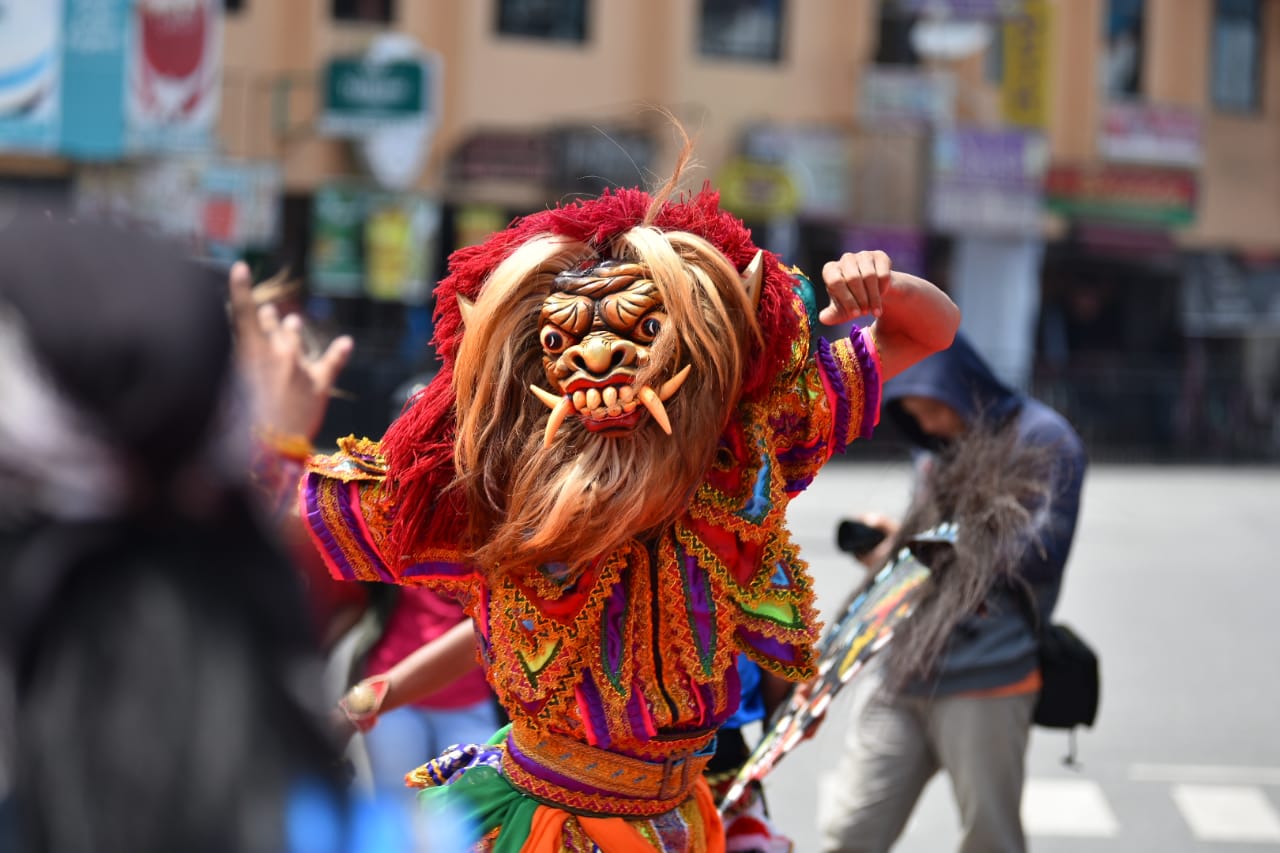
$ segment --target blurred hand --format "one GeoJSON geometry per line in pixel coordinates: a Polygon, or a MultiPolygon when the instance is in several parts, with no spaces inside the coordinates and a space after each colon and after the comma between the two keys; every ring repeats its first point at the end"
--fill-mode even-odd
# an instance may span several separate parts
{"type": "Polygon", "coordinates": [[[259,426],[282,436],[300,436],[311,441],[319,431],[336,378],[349,359],[353,346],[349,336],[338,337],[318,356],[308,356],[302,337],[302,320],[293,313],[281,320],[274,305],[256,306],[251,292],[252,282],[247,264],[240,262],[232,267],[229,284],[233,319],[237,340],[237,360],[254,396],[255,414],[259,426]]]}
{"type": "Polygon", "coordinates": [[[819,320],[826,325],[838,325],[869,314],[880,318],[883,308],[883,294],[890,287],[892,266],[889,256],[881,250],[846,253],[838,260],[826,263],[823,268],[823,280],[831,301],[819,314],[819,320]]]}

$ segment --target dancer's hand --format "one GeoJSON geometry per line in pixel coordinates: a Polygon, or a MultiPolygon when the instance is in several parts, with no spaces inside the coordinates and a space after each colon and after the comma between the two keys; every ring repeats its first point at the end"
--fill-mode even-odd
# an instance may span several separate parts
{"type": "Polygon", "coordinates": [[[349,336],[338,337],[318,356],[308,355],[302,337],[302,320],[295,313],[281,319],[274,305],[256,306],[251,292],[252,282],[248,266],[241,262],[233,266],[230,275],[230,291],[233,321],[237,339],[237,359],[254,395],[256,420],[261,428],[279,436],[295,436],[311,441],[319,430],[336,378],[349,359],[353,346],[349,336]]]}
{"type": "Polygon", "coordinates": [[[927,356],[950,346],[960,322],[959,310],[945,294],[929,282],[909,274],[892,270],[890,258],[881,250],[845,254],[837,261],[828,262],[823,269],[823,277],[831,302],[819,315],[819,321],[829,325],[839,325],[866,314],[877,318],[869,330],[879,355],[882,382],[890,379],[927,356]]]}
{"type": "Polygon", "coordinates": [[[876,250],[844,254],[839,260],[826,263],[823,268],[823,278],[831,303],[820,312],[819,320],[826,325],[838,325],[866,315],[881,316],[883,309],[883,294],[890,287],[892,266],[890,258],[885,252],[876,250]]]}

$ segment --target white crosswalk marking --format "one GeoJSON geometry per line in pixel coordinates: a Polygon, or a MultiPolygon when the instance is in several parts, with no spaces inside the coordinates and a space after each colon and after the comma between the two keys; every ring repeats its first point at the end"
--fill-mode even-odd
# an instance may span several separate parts
{"type": "Polygon", "coordinates": [[[1280,841],[1280,817],[1260,788],[1245,786],[1175,785],[1172,790],[1172,796],[1195,837],[1202,841],[1235,842],[1259,842],[1280,841]]]}
{"type": "Polygon", "coordinates": [[[1107,838],[1116,837],[1119,829],[1117,820],[1099,786],[1094,781],[1082,780],[1030,778],[1025,783],[1022,804],[1022,817],[1025,831],[1028,835],[1107,838]]]}

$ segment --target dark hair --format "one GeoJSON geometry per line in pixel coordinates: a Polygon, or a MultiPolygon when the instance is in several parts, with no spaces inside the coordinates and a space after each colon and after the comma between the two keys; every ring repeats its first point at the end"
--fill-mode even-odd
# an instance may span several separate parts
{"type": "MultiPolygon", "coordinates": [[[[248,851],[285,849],[284,813],[291,790],[313,780],[338,797],[336,757],[319,724],[318,672],[298,578],[255,519],[239,471],[225,478],[186,476],[207,462],[229,386],[231,341],[219,278],[153,238],[119,228],[36,217],[0,229],[0,308],[17,314],[27,350],[52,389],[120,465],[129,498],[93,519],[63,517],[51,506],[0,535],[0,659],[7,659],[16,747],[0,748],[0,761],[11,752],[13,790],[23,851],[248,851]],[[196,511],[178,495],[183,489],[204,489],[196,511]]],[[[0,446],[0,474],[19,466],[0,446]]]]}

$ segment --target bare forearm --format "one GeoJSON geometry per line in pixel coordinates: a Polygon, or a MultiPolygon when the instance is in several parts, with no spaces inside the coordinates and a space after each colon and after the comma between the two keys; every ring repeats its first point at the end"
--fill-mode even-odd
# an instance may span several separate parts
{"type": "Polygon", "coordinates": [[[413,702],[445,687],[479,666],[477,659],[474,627],[471,619],[466,619],[433,641],[422,646],[394,666],[384,674],[389,680],[389,688],[380,708],[380,714],[413,702]]]}
{"type": "Polygon", "coordinates": [[[947,295],[927,281],[906,273],[893,271],[890,285],[883,293],[883,312],[872,328],[881,359],[884,380],[891,378],[925,357],[950,346],[960,322],[959,310],[947,295]]]}

